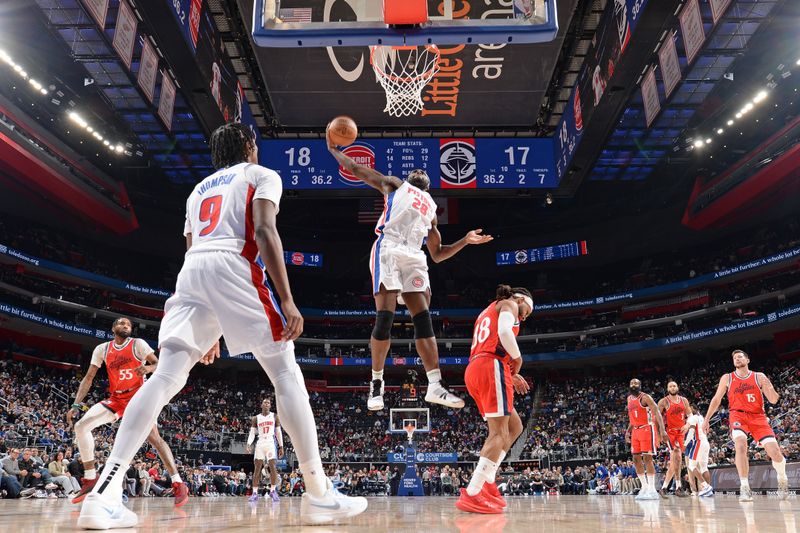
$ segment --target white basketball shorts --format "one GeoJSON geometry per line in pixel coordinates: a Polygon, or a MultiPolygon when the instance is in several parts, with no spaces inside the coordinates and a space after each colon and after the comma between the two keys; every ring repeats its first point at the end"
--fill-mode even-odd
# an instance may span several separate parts
{"type": "Polygon", "coordinates": [[[265,272],[258,264],[252,263],[237,253],[220,251],[189,253],[178,276],[175,293],[167,300],[159,336],[159,346],[174,344],[205,354],[223,334],[231,356],[258,350],[263,355],[294,349],[293,343],[281,341],[281,336],[285,322],[278,300],[270,285],[265,272]]]}
{"type": "Polygon", "coordinates": [[[422,250],[410,248],[404,245],[393,242],[381,235],[374,243],[371,254],[370,267],[373,283],[373,294],[377,294],[382,283],[386,290],[398,290],[402,292],[427,292],[430,288],[427,258],[422,250]]]}
{"type": "Polygon", "coordinates": [[[696,446],[692,448],[691,454],[687,453],[688,467],[690,470],[697,469],[702,473],[708,471],[708,464],[710,448],[710,443],[706,440],[702,440],[698,442],[693,442],[696,446]]]}
{"type": "Polygon", "coordinates": [[[254,453],[254,460],[266,461],[273,460],[277,460],[277,453],[276,448],[274,442],[265,441],[259,440],[256,445],[254,453]]]}

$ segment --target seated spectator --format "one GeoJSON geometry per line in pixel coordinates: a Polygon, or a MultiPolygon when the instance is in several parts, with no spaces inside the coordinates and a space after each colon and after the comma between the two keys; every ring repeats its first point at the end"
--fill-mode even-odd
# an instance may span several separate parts
{"type": "Polygon", "coordinates": [[[62,488],[67,495],[72,495],[80,490],[80,482],[69,474],[63,461],[64,457],[64,453],[62,451],[58,451],[55,458],[48,466],[48,470],[52,478],[52,482],[62,487],[62,488]]]}

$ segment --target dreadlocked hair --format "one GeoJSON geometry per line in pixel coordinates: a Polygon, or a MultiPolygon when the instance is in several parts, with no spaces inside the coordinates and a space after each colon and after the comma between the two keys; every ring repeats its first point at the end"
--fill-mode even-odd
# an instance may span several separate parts
{"type": "Polygon", "coordinates": [[[246,161],[249,153],[255,148],[255,143],[252,131],[249,126],[239,123],[228,123],[217,128],[212,134],[210,140],[210,144],[212,163],[215,169],[219,169],[235,165],[246,161]]]}
{"type": "Polygon", "coordinates": [[[515,294],[522,294],[532,298],[532,295],[528,289],[521,287],[516,287],[512,288],[511,286],[503,284],[497,285],[496,294],[496,300],[503,300],[511,298],[515,294]]]}

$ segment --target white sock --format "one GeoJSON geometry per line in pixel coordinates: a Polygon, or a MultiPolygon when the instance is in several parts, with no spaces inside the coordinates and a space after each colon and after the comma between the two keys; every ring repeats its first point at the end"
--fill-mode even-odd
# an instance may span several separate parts
{"type": "Polygon", "coordinates": [[[439,368],[426,372],[429,384],[432,385],[438,384],[441,380],[441,372],[439,368]]]}
{"type": "Polygon", "coordinates": [[[489,459],[484,457],[480,457],[472,477],[466,491],[468,495],[473,496],[477,495],[481,490],[485,482],[487,482],[496,470],[498,465],[489,459]]]}
{"type": "Polygon", "coordinates": [[[290,437],[301,468],[307,492],[316,497],[322,497],[327,490],[327,481],[320,457],[317,430],[302,372],[296,362],[293,349],[277,353],[262,354],[257,350],[253,350],[255,357],[267,374],[274,387],[278,413],[282,427],[290,437]]]}
{"type": "Polygon", "coordinates": [[[786,460],[784,457],[783,461],[779,462],[772,461],[773,468],[775,469],[777,474],[777,478],[782,480],[787,478],[786,469],[786,460]]]}
{"type": "Polygon", "coordinates": [[[91,480],[96,478],[97,474],[96,475],[96,471],[94,468],[90,469],[85,470],[83,477],[84,479],[91,480]]]}
{"type": "Polygon", "coordinates": [[[662,485],[662,489],[666,490],[669,484],[667,480],[666,481],[666,477],[662,485]]]}
{"type": "Polygon", "coordinates": [[[492,470],[491,475],[491,477],[486,481],[489,483],[494,483],[496,480],[496,474],[506,456],[506,452],[504,451],[505,450],[501,451],[500,456],[496,464],[496,467],[492,470]]]}
{"type": "Polygon", "coordinates": [[[379,380],[383,381],[383,379],[384,371],[382,370],[378,371],[372,370],[372,380],[379,380]]]}
{"type": "Polygon", "coordinates": [[[707,482],[703,481],[700,488],[701,491],[707,489],[709,486],[707,482]]]}
{"type": "Polygon", "coordinates": [[[180,474],[177,473],[173,475],[172,474],[170,480],[171,478],[172,483],[182,483],[182,479],[180,475],[180,474]]]}
{"type": "Polygon", "coordinates": [[[650,490],[649,481],[646,473],[642,473],[644,474],[638,474],[642,487],[641,488],[641,492],[649,492],[650,490]]]}
{"type": "Polygon", "coordinates": [[[746,478],[740,478],[740,486],[743,488],[749,488],[749,479],[745,477],[746,478]]]}

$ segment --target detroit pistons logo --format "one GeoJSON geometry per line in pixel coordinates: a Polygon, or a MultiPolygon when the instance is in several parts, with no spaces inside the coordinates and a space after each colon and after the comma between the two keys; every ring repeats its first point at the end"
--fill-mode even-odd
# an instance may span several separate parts
{"type": "Polygon", "coordinates": [[[421,277],[417,277],[412,280],[412,284],[414,288],[419,289],[421,289],[424,285],[424,281],[421,277]]]}
{"type": "Polygon", "coordinates": [[[292,254],[291,260],[292,264],[299,266],[303,264],[304,262],[304,254],[300,252],[296,252],[292,254]]]}
{"type": "Polygon", "coordinates": [[[476,168],[476,153],[473,139],[452,139],[442,142],[440,149],[440,175],[442,188],[475,188],[477,183],[476,168]]]}
{"type": "MultiPolygon", "coordinates": [[[[352,159],[358,164],[366,166],[373,169],[375,168],[375,151],[372,146],[365,144],[354,144],[341,151],[346,155],[352,159]]],[[[342,179],[342,183],[351,186],[362,186],[363,182],[340,166],[339,169],[339,174],[342,179]]]]}

